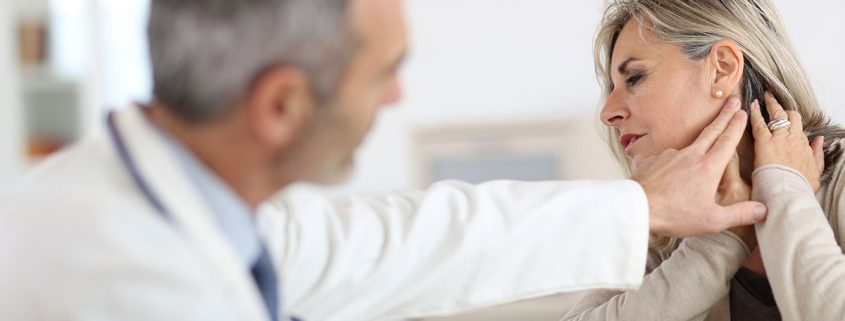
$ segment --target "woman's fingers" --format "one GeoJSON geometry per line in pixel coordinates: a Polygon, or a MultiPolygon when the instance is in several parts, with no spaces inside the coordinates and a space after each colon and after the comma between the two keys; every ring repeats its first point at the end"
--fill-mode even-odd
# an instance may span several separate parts
{"type": "Polygon", "coordinates": [[[765,97],[769,113],[773,121],[787,120],[791,123],[789,128],[777,128],[770,132],[767,124],[763,126],[758,104],[754,102],[751,107],[752,117],[752,125],[754,129],[755,141],[755,168],[770,164],[780,164],[794,169],[803,174],[813,188],[817,190],[824,167],[823,138],[814,139],[811,144],[803,131],[802,116],[795,111],[785,111],[770,92],[766,92],[765,97]]]}
{"type": "Polygon", "coordinates": [[[798,135],[807,137],[803,131],[803,120],[801,115],[798,111],[790,110],[786,111],[788,118],[790,122],[790,126],[789,130],[790,134],[798,135]]]}
{"type": "Polygon", "coordinates": [[[766,139],[772,136],[763,117],[760,108],[759,101],[755,100],[753,101],[750,107],[750,112],[752,131],[753,136],[757,140],[766,139]]]}
{"type": "Polygon", "coordinates": [[[817,167],[822,172],[824,168],[824,152],[823,148],[824,144],[824,136],[818,136],[812,141],[811,146],[816,163],[817,167]]]}
{"type": "MultiPolygon", "coordinates": [[[[787,114],[779,103],[770,92],[767,91],[764,95],[764,97],[769,115],[771,121],[780,120],[791,120],[787,114]]],[[[779,128],[772,131],[772,134],[789,134],[789,129],[785,128],[779,128]]],[[[795,127],[795,124],[790,125],[795,127]]]]}

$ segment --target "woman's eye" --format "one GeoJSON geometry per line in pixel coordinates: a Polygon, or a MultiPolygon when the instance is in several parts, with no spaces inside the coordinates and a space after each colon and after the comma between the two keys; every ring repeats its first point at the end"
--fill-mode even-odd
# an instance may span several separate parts
{"type": "Polygon", "coordinates": [[[629,86],[633,86],[637,84],[643,77],[642,75],[633,75],[626,79],[626,82],[629,86]]]}

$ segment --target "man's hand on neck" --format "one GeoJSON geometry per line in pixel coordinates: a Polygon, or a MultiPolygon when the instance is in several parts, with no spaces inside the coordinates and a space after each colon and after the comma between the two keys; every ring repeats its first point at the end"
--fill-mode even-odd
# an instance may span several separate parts
{"type": "Polygon", "coordinates": [[[747,114],[739,109],[739,99],[733,98],[728,100],[720,115],[706,128],[692,145],[682,150],[668,150],[659,155],[642,161],[637,167],[637,171],[633,179],[641,184],[648,198],[650,210],[650,228],[653,233],[676,237],[683,237],[714,233],[733,227],[753,224],[764,220],[766,211],[764,204],[750,201],[737,203],[729,206],[722,206],[716,203],[716,195],[719,183],[730,160],[734,155],[747,123],[747,114]]]}

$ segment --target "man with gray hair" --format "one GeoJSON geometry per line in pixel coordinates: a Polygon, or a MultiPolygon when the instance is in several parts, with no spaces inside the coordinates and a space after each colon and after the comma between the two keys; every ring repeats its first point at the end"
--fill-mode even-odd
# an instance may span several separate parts
{"type": "Polygon", "coordinates": [[[537,296],[597,287],[630,288],[638,286],[644,273],[649,231],[681,237],[709,233],[762,220],[766,210],[760,203],[747,202],[723,208],[714,202],[717,185],[743,130],[746,116],[731,102],[692,147],[645,161],[633,181],[595,182],[493,182],[474,186],[457,182],[442,182],[425,191],[398,193],[378,198],[349,198],[332,201],[310,195],[274,194],[295,181],[330,183],[342,180],[351,171],[354,152],[364,137],[380,107],[395,103],[401,95],[397,72],[406,50],[406,33],[400,0],[152,0],[149,30],[155,100],[147,106],[132,106],[112,112],[105,122],[108,135],[83,141],[40,165],[10,199],[0,203],[0,314],[4,320],[288,320],[295,314],[306,320],[365,320],[446,314],[537,296]]]}

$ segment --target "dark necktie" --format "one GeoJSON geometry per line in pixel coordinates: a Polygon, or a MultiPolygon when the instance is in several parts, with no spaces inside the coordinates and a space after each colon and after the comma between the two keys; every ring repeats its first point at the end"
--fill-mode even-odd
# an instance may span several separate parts
{"type": "Polygon", "coordinates": [[[262,246],[261,252],[258,259],[251,269],[251,273],[260,291],[272,321],[278,321],[278,310],[279,302],[277,277],[270,257],[266,248],[262,246]]]}

